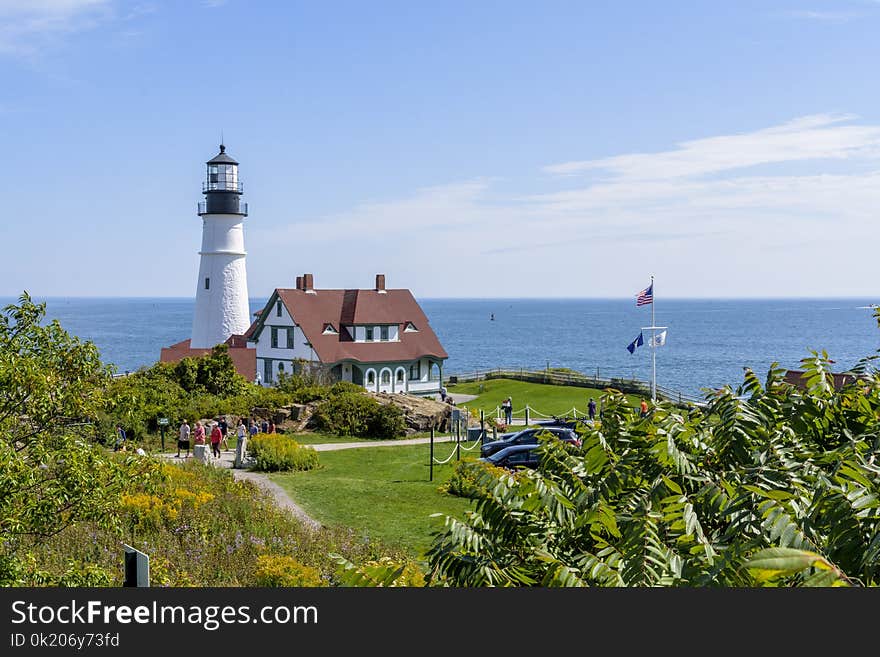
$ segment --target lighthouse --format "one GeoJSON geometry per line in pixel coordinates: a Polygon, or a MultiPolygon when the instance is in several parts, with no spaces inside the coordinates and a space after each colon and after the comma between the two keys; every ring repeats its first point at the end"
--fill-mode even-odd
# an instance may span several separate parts
{"type": "Polygon", "coordinates": [[[247,204],[241,201],[242,185],[238,173],[238,163],[226,153],[225,145],[221,144],[217,155],[207,162],[207,175],[202,187],[205,200],[198,203],[198,214],[202,219],[202,237],[199,270],[196,289],[196,302],[189,348],[211,348],[226,341],[230,336],[245,334],[250,324],[243,223],[248,213],[247,204]]]}

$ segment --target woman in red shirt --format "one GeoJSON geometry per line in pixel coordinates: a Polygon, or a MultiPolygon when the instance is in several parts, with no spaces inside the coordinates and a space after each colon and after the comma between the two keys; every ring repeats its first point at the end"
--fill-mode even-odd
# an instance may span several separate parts
{"type": "Polygon", "coordinates": [[[220,429],[218,423],[213,422],[210,438],[212,450],[214,456],[219,459],[221,456],[219,445],[223,437],[220,429]]]}

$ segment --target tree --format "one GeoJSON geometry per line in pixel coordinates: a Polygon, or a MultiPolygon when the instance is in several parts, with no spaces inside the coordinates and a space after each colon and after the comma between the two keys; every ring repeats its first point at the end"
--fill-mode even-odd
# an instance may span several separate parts
{"type": "Polygon", "coordinates": [[[642,586],[877,585],[880,581],[880,468],[875,462],[880,444],[880,377],[860,363],[858,380],[836,391],[827,354],[814,353],[803,361],[807,389],[801,390],[784,382],[785,370],[772,366],[764,383],[749,369],[737,390],[727,387],[707,395],[707,407],[686,414],[668,402],[659,402],[647,419],[639,417],[618,391],[607,391],[602,425],[585,432],[581,449],[550,440],[541,444],[542,461],[538,469],[514,475],[482,472],[475,508],[462,520],[449,517],[428,551],[431,584],[461,586],[642,586]]]}
{"type": "Polygon", "coordinates": [[[119,494],[129,482],[152,474],[153,469],[147,462],[117,457],[95,443],[95,419],[103,401],[102,396],[111,375],[110,369],[102,364],[96,346],[66,333],[56,319],[44,324],[45,304],[35,304],[26,292],[19,297],[19,303],[5,306],[0,314],[0,583],[16,582],[17,571],[28,547],[61,531],[73,523],[84,520],[114,523],[119,494]]]}

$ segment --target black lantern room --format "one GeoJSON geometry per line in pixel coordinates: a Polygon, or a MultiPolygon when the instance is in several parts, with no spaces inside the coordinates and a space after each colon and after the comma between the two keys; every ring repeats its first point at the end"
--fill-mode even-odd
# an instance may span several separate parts
{"type": "Polygon", "coordinates": [[[206,201],[199,203],[199,215],[212,214],[228,214],[247,215],[247,203],[242,203],[240,199],[242,192],[242,185],[238,177],[238,162],[225,153],[225,145],[221,144],[219,153],[213,158],[207,162],[207,177],[203,185],[203,191],[206,201]]]}

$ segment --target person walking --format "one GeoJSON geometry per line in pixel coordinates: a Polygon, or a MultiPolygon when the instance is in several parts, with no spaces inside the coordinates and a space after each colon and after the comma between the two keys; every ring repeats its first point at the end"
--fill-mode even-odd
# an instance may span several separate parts
{"type": "Polygon", "coordinates": [[[211,429],[210,439],[213,457],[220,459],[221,455],[220,450],[220,445],[222,438],[222,433],[218,423],[214,422],[211,429]]]}
{"type": "Polygon", "coordinates": [[[193,445],[205,445],[205,430],[201,422],[197,420],[195,428],[193,431],[193,445]]]}
{"type": "Polygon", "coordinates": [[[512,399],[509,395],[502,403],[502,410],[504,411],[505,419],[505,423],[508,425],[512,424],[512,399]]]}
{"type": "Polygon", "coordinates": [[[588,405],[588,414],[590,422],[594,421],[596,412],[596,403],[594,398],[590,398],[588,405]]]}
{"type": "Polygon", "coordinates": [[[237,429],[237,439],[236,452],[234,462],[234,467],[239,468],[243,467],[243,461],[246,455],[247,436],[248,431],[244,423],[244,419],[240,417],[237,429]]]}
{"type": "Polygon", "coordinates": [[[230,451],[228,441],[229,426],[226,419],[226,416],[221,416],[218,423],[222,436],[220,444],[220,448],[226,451],[230,451]]]}
{"type": "Polygon", "coordinates": [[[116,435],[117,433],[116,441],[114,447],[114,451],[124,451],[124,446],[127,438],[126,433],[123,427],[119,423],[116,426],[116,435]]]}
{"type": "Polygon", "coordinates": [[[184,420],[180,426],[179,430],[178,445],[177,453],[176,457],[179,458],[181,449],[185,449],[185,458],[190,457],[190,443],[191,429],[187,420],[184,420]]]}

